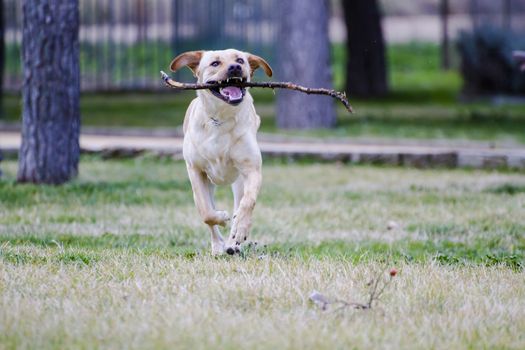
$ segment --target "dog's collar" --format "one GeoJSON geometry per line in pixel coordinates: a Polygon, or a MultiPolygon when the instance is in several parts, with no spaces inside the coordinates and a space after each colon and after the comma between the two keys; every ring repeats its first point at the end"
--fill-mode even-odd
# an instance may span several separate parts
{"type": "Polygon", "coordinates": [[[213,125],[218,127],[219,126],[223,124],[223,122],[222,122],[218,119],[214,117],[210,117],[211,122],[213,125]]]}

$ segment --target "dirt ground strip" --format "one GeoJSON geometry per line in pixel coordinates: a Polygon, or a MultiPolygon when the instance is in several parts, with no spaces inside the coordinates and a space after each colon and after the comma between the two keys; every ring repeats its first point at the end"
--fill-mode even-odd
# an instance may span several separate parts
{"type": "MultiPolygon", "coordinates": [[[[426,142],[419,144],[400,141],[371,143],[360,140],[351,140],[341,141],[316,139],[268,137],[263,136],[259,142],[263,155],[269,157],[279,157],[293,159],[308,159],[326,161],[338,161],[346,163],[379,164],[409,166],[424,168],[442,167],[453,168],[457,167],[480,168],[525,169],[525,149],[521,148],[505,147],[500,148],[481,143],[464,145],[458,144],[447,145],[426,142]]],[[[182,138],[178,135],[157,135],[147,136],[139,133],[123,134],[100,133],[94,134],[82,134],[80,141],[81,149],[87,153],[98,153],[107,158],[129,157],[148,152],[180,158],[182,154],[182,138]]],[[[0,131],[0,150],[8,154],[15,154],[20,146],[20,133],[16,131],[0,131]]]]}

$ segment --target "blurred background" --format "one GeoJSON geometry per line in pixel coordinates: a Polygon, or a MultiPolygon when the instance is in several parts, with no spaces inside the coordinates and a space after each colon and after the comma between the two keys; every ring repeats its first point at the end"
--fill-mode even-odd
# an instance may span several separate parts
{"type": "MultiPolygon", "coordinates": [[[[488,142],[499,145],[523,145],[525,141],[525,78],[512,59],[512,49],[525,49],[525,0],[400,0],[396,1],[330,0],[329,6],[316,8],[316,18],[309,21],[309,14],[300,12],[322,2],[317,0],[289,1],[285,6],[278,0],[80,0],[81,84],[82,95],[81,106],[83,127],[137,127],[151,129],[175,130],[182,122],[185,110],[194,92],[175,93],[166,89],[159,78],[159,70],[165,70],[174,56],[187,50],[233,48],[255,53],[267,59],[277,72],[272,80],[291,80],[302,82],[300,76],[291,78],[282,67],[282,60],[294,59],[293,52],[286,56],[283,47],[292,34],[283,30],[282,22],[305,18],[304,25],[290,24],[296,39],[307,34],[312,22],[326,24],[326,44],[323,35],[303,39],[329,51],[330,85],[339,90],[346,90],[356,110],[354,115],[347,114],[341,106],[335,104],[335,119],[326,123],[289,125],[279,122],[276,96],[272,91],[252,90],[262,122],[262,132],[312,136],[351,137],[356,139],[465,140],[488,142]],[[295,9],[285,8],[295,2],[301,5],[295,9]]],[[[21,112],[20,92],[22,80],[20,58],[22,17],[21,2],[17,0],[3,0],[3,76],[1,125],[19,124],[21,112]]],[[[194,81],[188,69],[173,75],[180,81],[194,81]]],[[[314,66],[323,66],[326,62],[315,62],[314,66]]],[[[311,80],[306,82],[313,87],[316,82],[311,80]]],[[[261,74],[255,80],[266,80],[261,74]]]]}

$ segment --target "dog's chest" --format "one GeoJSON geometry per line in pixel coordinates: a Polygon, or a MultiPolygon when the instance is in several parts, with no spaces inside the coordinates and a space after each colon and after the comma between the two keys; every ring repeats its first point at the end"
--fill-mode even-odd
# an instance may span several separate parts
{"type": "Polygon", "coordinates": [[[238,171],[231,156],[231,151],[235,142],[233,138],[230,134],[217,134],[213,135],[208,135],[196,147],[202,162],[201,166],[205,171],[212,182],[218,185],[233,183],[238,176],[238,171]]]}

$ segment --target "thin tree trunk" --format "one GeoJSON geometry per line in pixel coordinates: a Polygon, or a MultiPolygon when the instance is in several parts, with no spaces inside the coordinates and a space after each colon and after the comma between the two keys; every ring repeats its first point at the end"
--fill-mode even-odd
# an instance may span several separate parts
{"type": "Polygon", "coordinates": [[[441,62],[442,68],[446,70],[450,68],[450,46],[448,29],[449,25],[448,21],[449,17],[449,0],[441,0],[440,7],[440,14],[442,26],[441,49],[441,62]]]}
{"type": "Polygon", "coordinates": [[[350,97],[358,96],[367,97],[384,96],[388,91],[388,87],[386,70],[385,47],[381,24],[381,18],[378,5],[377,0],[343,0],[344,15],[347,28],[347,72],[346,77],[347,87],[346,89],[350,97]]]}
{"type": "Polygon", "coordinates": [[[503,0],[503,8],[502,12],[503,20],[503,27],[508,30],[512,30],[512,7],[511,0],[503,0]]]}
{"type": "MultiPolygon", "coordinates": [[[[281,23],[279,41],[279,63],[277,79],[281,81],[289,81],[309,87],[332,88],[332,76],[330,64],[330,46],[328,34],[329,0],[282,0],[280,4],[281,23]]],[[[336,118],[333,100],[327,97],[306,95],[292,91],[284,90],[277,93],[277,125],[281,128],[293,128],[297,129],[314,128],[327,128],[335,126],[336,118]]]]}
{"type": "Polygon", "coordinates": [[[22,40],[23,84],[23,110],[22,143],[19,156],[18,182],[25,182],[59,184],[67,181],[77,175],[79,156],[79,135],[80,123],[79,100],[80,77],[79,66],[79,17],[78,0],[23,0],[23,36],[22,40]]]}
{"type": "Polygon", "coordinates": [[[479,24],[479,13],[478,0],[470,0],[469,3],[469,7],[472,25],[473,29],[475,30],[478,28],[479,24]]]}
{"type": "Polygon", "coordinates": [[[4,93],[4,84],[5,62],[5,25],[4,16],[5,10],[4,5],[4,1],[0,0],[0,120],[4,115],[4,97],[3,99],[4,93]]]}

